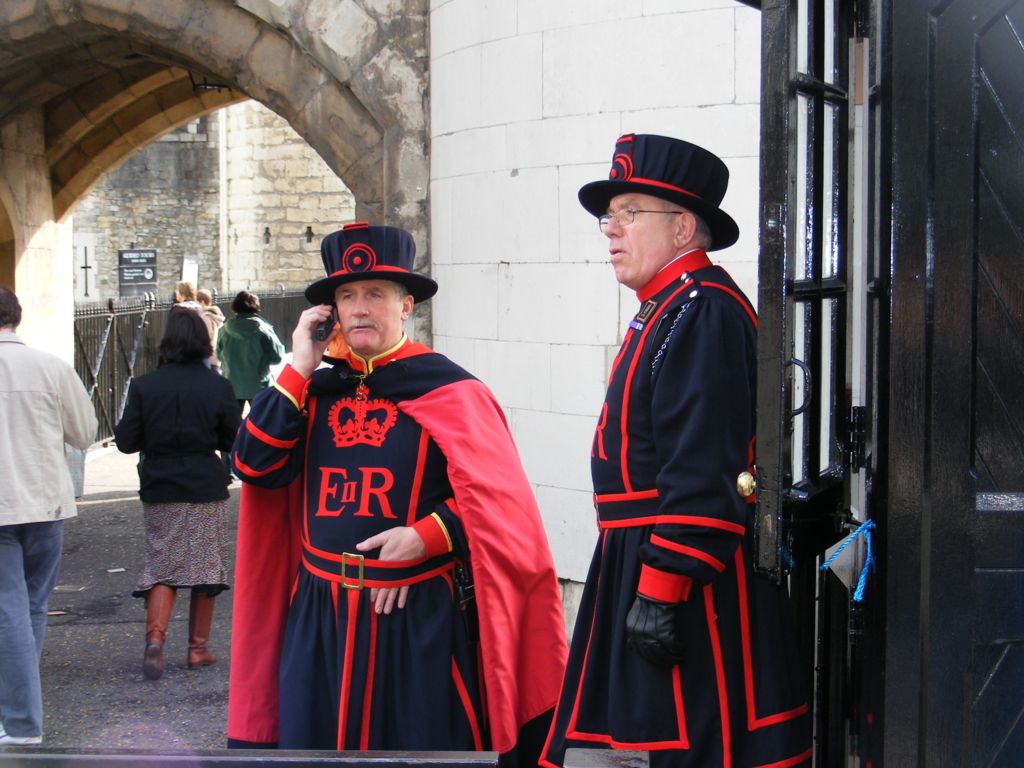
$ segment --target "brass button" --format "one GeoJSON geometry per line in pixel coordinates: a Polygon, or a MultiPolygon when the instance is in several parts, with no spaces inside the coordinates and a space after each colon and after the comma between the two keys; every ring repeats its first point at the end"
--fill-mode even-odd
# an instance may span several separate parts
{"type": "Polygon", "coordinates": [[[745,498],[749,497],[756,491],[756,482],[754,476],[748,471],[744,471],[738,475],[736,482],[736,488],[740,495],[745,498]]]}

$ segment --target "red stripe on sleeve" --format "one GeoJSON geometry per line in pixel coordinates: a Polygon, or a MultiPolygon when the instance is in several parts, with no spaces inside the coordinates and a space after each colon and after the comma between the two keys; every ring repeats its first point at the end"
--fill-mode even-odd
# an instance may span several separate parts
{"type": "Polygon", "coordinates": [[[290,440],[281,440],[271,436],[253,424],[252,420],[246,419],[245,424],[248,432],[261,442],[271,447],[286,450],[291,448],[298,443],[298,438],[290,440]]]}
{"type": "Polygon", "coordinates": [[[725,569],[725,564],[707,553],[698,549],[680,544],[652,533],[650,540],[651,544],[673,552],[699,560],[709,565],[721,574],[725,569]]]}
{"type": "Polygon", "coordinates": [[[260,477],[271,473],[277,470],[287,462],[288,456],[282,458],[267,468],[261,471],[256,470],[240,461],[235,453],[234,460],[235,468],[244,474],[253,477],[260,477]]]}
{"type": "Polygon", "coordinates": [[[741,306],[751,320],[755,328],[757,328],[757,316],[750,307],[737,292],[726,286],[720,284],[707,282],[701,285],[718,289],[732,296],[741,306]]]}
{"type": "Polygon", "coordinates": [[[304,404],[309,381],[301,376],[290,364],[286,364],[282,369],[277,378],[275,384],[277,388],[282,390],[291,396],[298,409],[301,409],[304,404]]]}
{"type": "Polygon", "coordinates": [[[665,603],[675,603],[687,600],[693,580],[688,576],[666,572],[645,564],[643,564],[636,593],[642,596],[665,603]]]}
{"type": "Polygon", "coordinates": [[[451,552],[452,548],[450,540],[439,517],[435,514],[431,514],[411,526],[419,535],[423,541],[426,548],[426,557],[432,557],[451,552]]]}

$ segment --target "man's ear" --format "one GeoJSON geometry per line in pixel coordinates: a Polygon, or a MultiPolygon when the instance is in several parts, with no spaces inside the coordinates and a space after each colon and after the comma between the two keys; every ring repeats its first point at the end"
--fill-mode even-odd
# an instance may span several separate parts
{"type": "Polygon", "coordinates": [[[414,300],[412,296],[407,294],[402,299],[402,320],[407,320],[412,311],[414,304],[414,300]]]}
{"type": "Polygon", "coordinates": [[[691,212],[687,210],[683,210],[680,214],[675,217],[674,242],[677,248],[681,248],[690,246],[696,234],[697,228],[697,223],[695,215],[691,212]]]}

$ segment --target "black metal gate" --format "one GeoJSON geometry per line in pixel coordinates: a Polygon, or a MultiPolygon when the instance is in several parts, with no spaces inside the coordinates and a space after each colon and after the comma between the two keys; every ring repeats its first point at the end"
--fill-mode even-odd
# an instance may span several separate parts
{"type": "Polygon", "coordinates": [[[1011,766],[1024,754],[1024,350],[1024,261],[1024,0],[780,0],[762,3],[763,50],[758,465],[758,566],[787,580],[804,623],[805,657],[815,686],[816,765],[1011,766]],[[817,566],[835,538],[868,518],[876,525],[875,562],[864,602],[854,600],[853,588],[865,551],[845,569],[819,573],[817,566]]]}
{"type": "Polygon", "coordinates": [[[166,313],[166,306],[158,310],[154,302],[143,299],[123,299],[100,304],[76,305],[74,330],[75,344],[75,366],[91,397],[99,424],[96,440],[109,439],[120,416],[129,384],[133,376],[156,368],[156,363],[153,354],[163,331],[163,318],[166,313]],[[154,328],[154,321],[160,328],[154,328]]]}
{"type": "MultiPolygon", "coordinates": [[[[110,439],[122,412],[126,395],[131,379],[156,369],[159,363],[159,343],[165,329],[167,312],[173,303],[155,301],[152,297],[144,298],[130,298],[76,305],[74,325],[75,349],[74,365],[92,399],[99,424],[97,435],[98,442],[110,439]]],[[[286,350],[290,350],[291,331],[299,314],[309,304],[301,291],[282,291],[276,294],[261,294],[261,316],[273,325],[286,350]]],[[[217,304],[228,317],[232,314],[229,301],[217,304]]]]}
{"type": "Polygon", "coordinates": [[[870,536],[873,484],[885,455],[876,438],[880,407],[877,397],[878,350],[884,348],[884,330],[879,323],[878,300],[887,293],[871,223],[876,175],[870,161],[877,154],[877,76],[868,6],[848,0],[787,0],[762,4],[761,219],[759,277],[757,568],[787,581],[797,614],[810,697],[814,704],[815,766],[842,766],[859,752],[865,718],[862,687],[865,652],[861,630],[872,600],[856,587],[867,552],[863,537],[846,549],[834,568],[822,568],[827,552],[844,536],[858,529],[870,536]]]}

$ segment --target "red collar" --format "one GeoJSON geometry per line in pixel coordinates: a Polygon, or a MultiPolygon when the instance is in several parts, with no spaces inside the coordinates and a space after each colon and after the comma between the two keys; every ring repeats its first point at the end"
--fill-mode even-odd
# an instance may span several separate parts
{"type": "Polygon", "coordinates": [[[370,359],[364,358],[349,350],[344,359],[354,371],[359,372],[372,373],[375,369],[397,360],[431,351],[428,347],[410,340],[403,334],[402,338],[395,346],[381,354],[370,359]]]}
{"type": "Polygon", "coordinates": [[[655,275],[647,284],[637,291],[637,297],[642,302],[648,300],[682,275],[688,273],[711,266],[711,263],[705,251],[701,249],[695,249],[674,260],[655,275]]]}

